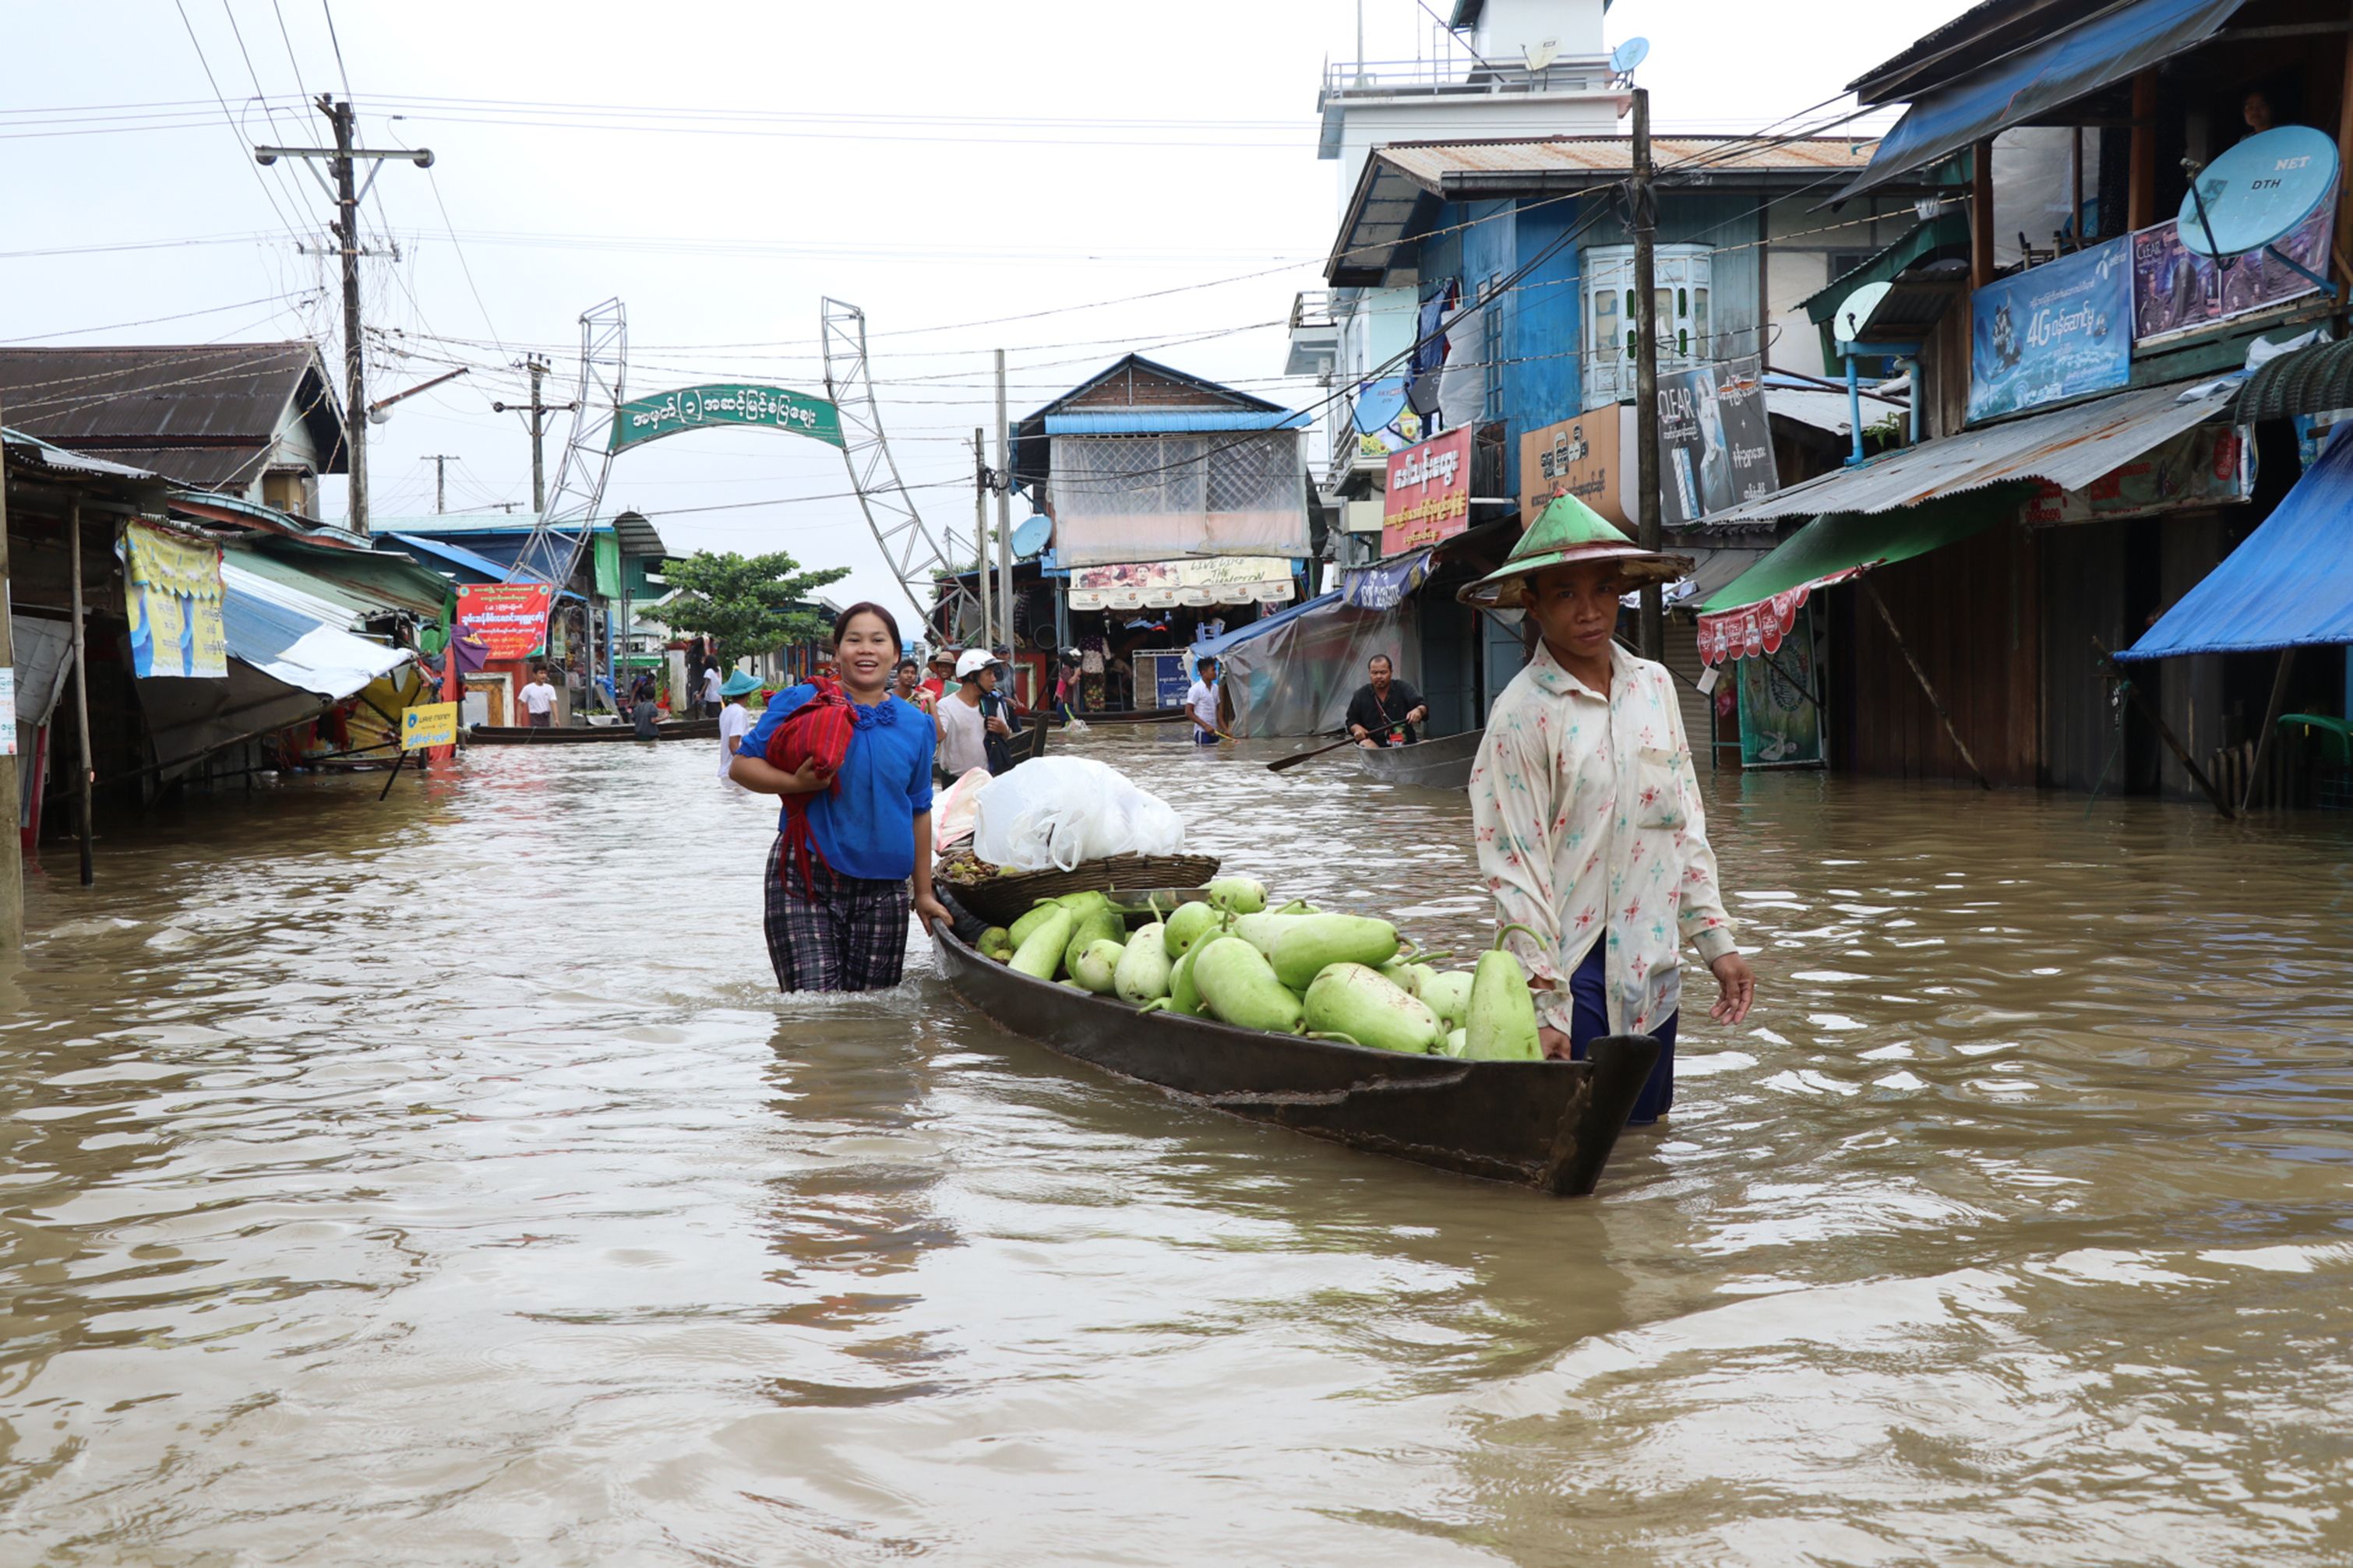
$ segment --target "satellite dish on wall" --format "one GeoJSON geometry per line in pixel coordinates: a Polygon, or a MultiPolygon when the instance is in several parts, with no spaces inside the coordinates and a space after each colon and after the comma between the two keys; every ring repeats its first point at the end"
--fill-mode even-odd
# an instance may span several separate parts
{"type": "Polygon", "coordinates": [[[1637,37],[1621,43],[1610,57],[1610,65],[1613,74],[1621,79],[1627,79],[1646,58],[1651,47],[1646,38],[1637,37]]]}
{"type": "Polygon", "coordinates": [[[1834,336],[1841,344],[1858,342],[1873,313],[1892,290],[1892,282],[1881,281],[1862,286],[1847,296],[1836,309],[1832,320],[1834,336]]]}
{"type": "Polygon", "coordinates": [[[2247,137],[2218,156],[2196,174],[2179,208],[2178,231],[2182,247],[2195,254],[2218,258],[2269,247],[2301,226],[2326,201],[2338,174],[2338,156],[2333,139],[2308,126],[2282,126],[2247,137]]]}
{"type": "Polygon", "coordinates": [[[1013,555],[1019,559],[1028,560],[1041,553],[1050,541],[1052,531],[1052,519],[1043,515],[1033,515],[1015,526],[1011,535],[1010,545],[1013,555]]]}
{"type": "Polygon", "coordinates": [[[1524,64],[1531,74],[1544,71],[1557,58],[1559,52],[1558,39],[1548,38],[1538,44],[1523,47],[1524,64]]]}

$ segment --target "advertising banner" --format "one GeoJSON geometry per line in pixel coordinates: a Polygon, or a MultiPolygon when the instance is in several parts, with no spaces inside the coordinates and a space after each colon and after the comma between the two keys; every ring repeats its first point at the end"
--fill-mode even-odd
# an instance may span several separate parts
{"type": "Polygon", "coordinates": [[[630,446],[696,428],[716,426],[750,426],[776,429],[814,438],[839,447],[844,445],[838,408],[830,402],[777,386],[731,383],[699,385],[626,401],[616,409],[608,438],[608,450],[617,451],[630,446]]]}
{"type": "Polygon", "coordinates": [[[1779,488],[1763,394],[1761,359],[1752,356],[1661,376],[1658,382],[1662,521],[1669,528],[1686,526],[1745,500],[1761,498],[1779,488]]]}
{"type": "Polygon", "coordinates": [[[1467,425],[1388,457],[1381,551],[1384,556],[1397,555],[1418,546],[1435,543],[1465,531],[1469,525],[1472,431],[1467,425]]]}
{"type": "Polygon", "coordinates": [[[400,742],[402,750],[415,750],[455,743],[459,706],[455,702],[440,702],[406,707],[402,710],[400,742]]]}
{"type": "Polygon", "coordinates": [[[480,640],[488,660],[511,660],[527,658],[543,646],[554,589],[548,584],[501,584],[460,586],[458,590],[457,624],[461,630],[480,640]]]}
{"type": "Polygon", "coordinates": [[[1738,712],[1743,766],[1746,768],[1819,767],[1825,763],[1821,720],[1813,694],[1819,688],[1810,607],[1799,608],[1789,634],[1772,654],[1744,658],[1738,667],[1738,712]]]}
{"type": "Polygon", "coordinates": [[[2254,447],[2247,430],[2232,426],[2199,426],[2106,473],[2081,490],[2067,491],[2044,479],[2020,509],[2019,521],[2026,526],[2050,526],[2145,516],[2177,510],[2234,504],[2251,500],[2255,477],[2254,447]]]}
{"type": "MultiPolygon", "coordinates": [[[[2261,250],[2221,261],[2190,253],[2180,242],[2177,221],[2170,220],[2130,235],[2135,341],[2146,342],[2275,306],[2316,290],[2316,283],[2261,250]]],[[[2316,273],[2326,274],[2336,200],[2334,190],[2309,219],[2277,243],[2279,251],[2316,273]]]]}
{"type": "Polygon", "coordinates": [[[1547,502],[1564,494],[1574,496],[1604,518],[1631,531],[1635,521],[1624,501],[1630,489],[1620,462],[1632,460],[1631,405],[1610,405],[1588,410],[1575,417],[1527,432],[1521,437],[1520,472],[1522,522],[1530,526],[1547,502]]]}
{"type": "Polygon", "coordinates": [[[17,728],[16,686],[16,672],[12,667],[0,667],[0,758],[17,754],[17,728]]]}
{"type": "Polygon", "coordinates": [[[1280,558],[1217,556],[1071,569],[1068,601],[1072,610],[1166,608],[1286,602],[1294,595],[1291,562],[1280,558]]]}
{"type": "Polygon", "coordinates": [[[117,550],[125,566],[127,605],[134,673],[139,678],[167,677],[224,679],[227,676],[221,547],[206,542],[182,539],[134,522],[125,528],[117,550]]]}
{"type": "Polygon", "coordinates": [[[1972,293],[1971,374],[1967,416],[1971,423],[2125,386],[2130,373],[2132,290],[2131,240],[2127,236],[1998,280],[1972,293]]]}
{"type": "Polygon", "coordinates": [[[1342,603],[1356,608],[1380,610],[1394,609],[1427,580],[1432,554],[1426,548],[1396,561],[1347,569],[1343,573],[1342,603]]]}

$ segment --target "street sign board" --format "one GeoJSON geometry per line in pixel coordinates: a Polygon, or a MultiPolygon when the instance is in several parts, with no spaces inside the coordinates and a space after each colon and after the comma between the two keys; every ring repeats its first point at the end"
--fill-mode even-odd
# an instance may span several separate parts
{"type": "Polygon", "coordinates": [[[401,713],[401,747],[405,751],[455,744],[459,704],[452,701],[405,707],[401,713]]]}

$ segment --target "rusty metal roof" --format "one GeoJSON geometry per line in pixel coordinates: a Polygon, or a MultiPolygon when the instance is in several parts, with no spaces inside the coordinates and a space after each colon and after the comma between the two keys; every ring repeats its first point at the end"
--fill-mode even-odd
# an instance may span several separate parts
{"type": "Polygon", "coordinates": [[[69,449],[113,454],[203,489],[255,479],[252,466],[291,414],[304,424],[322,458],[322,472],[345,472],[339,405],[315,343],[301,342],[163,346],[0,347],[0,403],[11,426],[69,449]]]}
{"type": "Polygon", "coordinates": [[[2006,482],[2042,479],[2067,489],[2080,489],[2151,448],[2229,408],[2239,384],[2232,383],[2184,401],[2189,383],[2131,391],[1900,448],[1856,467],[1836,470],[1706,518],[1706,529],[1746,527],[1782,517],[1887,512],[2006,482]]]}

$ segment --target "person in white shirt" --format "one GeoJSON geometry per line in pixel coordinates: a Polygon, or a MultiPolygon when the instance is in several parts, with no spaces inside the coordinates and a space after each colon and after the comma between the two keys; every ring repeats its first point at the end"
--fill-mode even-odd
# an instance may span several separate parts
{"type": "Polygon", "coordinates": [[[940,765],[953,780],[973,768],[989,768],[987,744],[988,734],[1009,735],[1010,730],[1003,719],[985,716],[981,705],[983,697],[995,689],[997,676],[991,655],[985,649],[974,648],[961,654],[955,668],[958,689],[938,704],[936,716],[940,732],[940,765]]]}
{"type": "Polygon", "coordinates": [[[718,775],[732,794],[740,795],[751,794],[731,778],[731,767],[744,736],[751,730],[754,720],[744,700],[758,688],[759,683],[748,674],[738,672],[729,677],[720,688],[723,703],[719,718],[720,755],[718,775]]]}
{"type": "Polygon", "coordinates": [[[532,681],[521,689],[517,698],[526,712],[528,727],[548,727],[552,725],[554,710],[557,701],[557,690],[547,681],[547,671],[545,666],[534,666],[532,681]]]}
{"type": "Polygon", "coordinates": [[[717,717],[722,712],[723,687],[723,678],[717,666],[713,665],[705,670],[702,687],[702,698],[706,710],[706,716],[717,717]]]}
{"type": "Polygon", "coordinates": [[[1198,661],[1197,677],[1189,688],[1186,705],[1192,717],[1194,742],[1200,744],[1215,744],[1221,737],[1219,731],[1219,662],[1213,656],[1203,656],[1198,661]]]}

